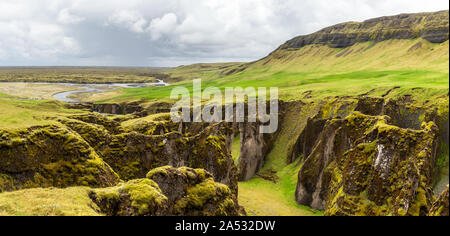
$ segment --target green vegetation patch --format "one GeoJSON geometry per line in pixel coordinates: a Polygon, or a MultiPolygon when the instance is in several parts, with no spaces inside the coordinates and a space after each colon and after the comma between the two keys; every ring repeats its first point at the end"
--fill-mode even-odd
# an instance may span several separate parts
{"type": "Polygon", "coordinates": [[[88,195],[89,188],[83,187],[73,187],[75,188],[59,189],[52,188],[46,189],[38,188],[0,194],[0,216],[101,216],[98,207],[94,204],[93,204],[88,195]]]}

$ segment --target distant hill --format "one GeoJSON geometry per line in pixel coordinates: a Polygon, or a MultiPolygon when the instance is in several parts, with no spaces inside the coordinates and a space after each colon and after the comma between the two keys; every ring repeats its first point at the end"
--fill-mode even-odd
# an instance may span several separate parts
{"type": "Polygon", "coordinates": [[[405,14],[391,16],[381,17],[360,22],[351,22],[339,24],[323,29],[315,33],[309,35],[296,37],[282,45],[279,49],[298,49],[305,46],[313,44],[327,45],[333,48],[342,48],[352,46],[357,43],[361,43],[371,41],[378,42],[395,39],[411,39],[422,38],[433,43],[443,43],[449,39],[449,11],[441,11],[437,12],[427,13],[405,14]]]}
{"type": "MultiPolygon", "coordinates": [[[[368,64],[362,65],[353,61],[366,58],[365,63],[373,64],[378,62],[388,67],[400,63],[407,67],[405,61],[416,68],[427,67],[431,65],[435,68],[449,63],[442,60],[434,61],[439,57],[448,56],[449,22],[449,10],[442,11],[427,13],[404,14],[393,16],[388,16],[371,19],[363,22],[348,22],[331,26],[309,35],[295,37],[279,47],[267,57],[255,62],[240,65],[222,72],[226,75],[238,73],[252,67],[286,64],[282,68],[286,68],[293,64],[298,67],[294,71],[310,71],[310,69],[329,69],[336,63],[343,65],[350,63],[362,70],[368,64]],[[416,62],[421,62],[422,66],[417,67],[416,62]],[[376,57],[376,55],[387,56],[382,58],[376,57]],[[414,62],[407,57],[413,57],[414,62]],[[431,49],[433,56],[429,56],[431,49]],[[390,60],[397,60],[392,64],[390,60]]],[[[350,68],[343,66],[343,70],[350,68]]]]}

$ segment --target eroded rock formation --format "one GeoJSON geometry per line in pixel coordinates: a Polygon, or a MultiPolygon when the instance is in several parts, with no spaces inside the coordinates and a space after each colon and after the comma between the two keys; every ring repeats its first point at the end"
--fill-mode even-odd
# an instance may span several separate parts
{"type": "Polygon", "coordinates": [[[152,170],[147,174],[147,178],[135,180],[122,184],[112,188],[95,190],[90,193],[91,199],[100,207],[101,211],[110,216],[178,216],[238,216],[240,213],[240,208],[237,204],[236,197],[228,187],[228,186],[214,182],[213,175],[202,169],[194,169],[185,167],[177,168],[167,166],[152,170]]]}
{"type": "Polygon", "coordinates": [[[64,127],[55,125],[33,127],[16,133],[0,131],[0,190],[7,191],[36,187],[61,187],[78,186],[107,187],[116,185],[119,180],[118,176],[109,165],[105,163],[81,136],[74,132],[64,127]]]}
{"type": "Polygon", "coordinates": [[[428,215],[431,216],[449,216],[449,186],[447,186],[447,189],[442,193],[441,194],[437,200],[432,206],[430,211],[428,215]]]}
{"type": "Polygon", "coordinates": [[[419,130],[407,129],[391,125],[391,119],[387,116],[369,116],[356,112],[344,119],[329,119],[322,131],[320,137],[314,146],[312,153],[306,158],[299,174],[299,180],[296,195],[297,201],[301,204],[310,206],[316,209],[325,210],[327,215],[426,215],[432,201],[432,183],[439,137],[438,128],[433,121],[423,123],[419,130]]]}

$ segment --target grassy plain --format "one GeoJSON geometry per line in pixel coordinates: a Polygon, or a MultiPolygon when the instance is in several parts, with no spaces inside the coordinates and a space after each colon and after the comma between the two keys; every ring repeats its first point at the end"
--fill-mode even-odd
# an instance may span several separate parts
{"type": "Polygon", "coordinates": [[[82,113],[83,111],[65,108],[64,104],[51,100],[29,100],[18,98],[0,98],[1,109],[0,114],[0,129],[11,130],[25,128],[33,126],[51,124],[55,122],[52,118],[78,113],[82,113]]]}
{"type": "Polygon", "coordinates": [[[0,216],[100,216],[97,210],[96,212],[97,206],[89,199],[88,194],[89,188],[81,187],[73,187],[75,188],[59,189],[52,188],[48,189],[32,189],[0,194],[0,216]]]}
{"type": "Polygon", "coordinates": [[[143,83],[156,82],[156,79],[162,79],[166,77],[160,73],[165,68],[142,68],[144,67],[130,68],[104,67],[0,67],[0,82],[38,82],[69,83],[91,84],[114,83],[143,83]]]}

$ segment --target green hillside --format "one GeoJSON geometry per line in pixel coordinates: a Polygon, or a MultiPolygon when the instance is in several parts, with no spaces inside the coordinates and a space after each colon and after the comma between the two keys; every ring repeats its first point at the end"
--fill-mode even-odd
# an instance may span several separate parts
{"type": "MultiPolygon", "coordinates": [[[[350,47],[341,49],[322,45],[311,45],[295,50],[282,49],[274,52],[262,60],[246,65],[236,65],[224,70],[214,67],[208,71],[208,76],[200,76],[196,78],[202,78],[204,87],[211,86],[222,88],[239,86],[244,87],[279,87],[281,99],[300,98],[305,98],[305,93],[316,98],[341,95],[359,95],[369,92],[373,95],[382,95],[394,87],[400,87],[400,92],[405,93],[417,88],[422,88],[427,95],[441,95],[448,89],[449,65],[449,41],[439,44],[431,43],[423,39],[413,40],[388,40],[377,43],[372,42],[358,43],[350,47]],[[231,70],[246,67],[243,71],[229,75],[225,75],[231,70]]],[[[121,95],[110,100],[147,99],[153,99],[168,98],[173,87],[179,86],[192,87],[192,82],[188,79],[164,88],[151,88],[129,89],[123,90],[121,95]]],[[[193,77],[205,72],[186,70],[185,73],[193,77]]],[[[183,69],[177,68],[179,74],[183,69]]]]}

